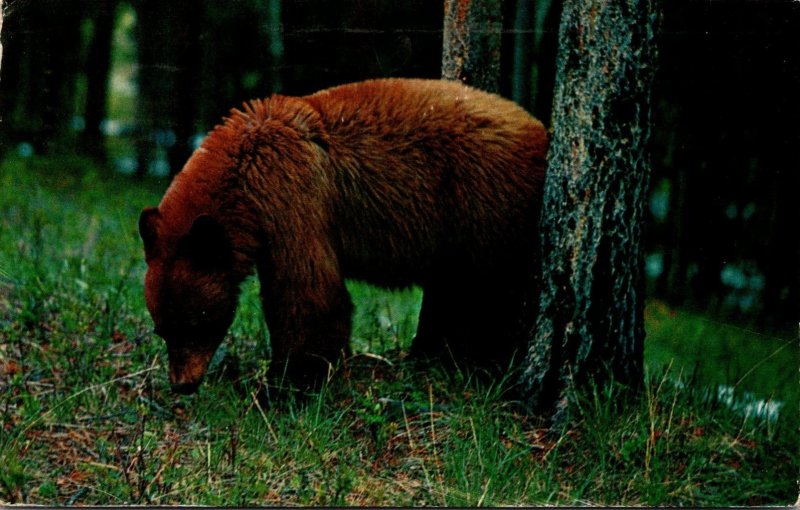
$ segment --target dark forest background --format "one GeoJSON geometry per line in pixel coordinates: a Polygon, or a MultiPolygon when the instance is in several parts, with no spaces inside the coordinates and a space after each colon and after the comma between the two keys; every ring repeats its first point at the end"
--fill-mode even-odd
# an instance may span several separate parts
{"type": "MultiPolygon", "coordinates": [[[[221,2],[206,0],[13,0],[6,2],[0,87],[0,157],[78,154],[136,178],[168,180],[180,168],[200,139],[229,110],[246,100],[275,92],[299,96],[337,84],[377,77],[440,77],[443,13],[442,2],[427,0],[236,0],[221,2]]],[[[800,111],[798,107],[800,3],[789,1],[669,1],[664,1],[659,42],[659,67],[654,90],[651,191],[647,230],[646,263],[649,295],[680,307],[762,330],[793,334],[800,316],[800,216],[795,195],[800,189],[800,111]]],[[[504,8],[500,94],[515,100],[549,125],[561,4],[556,1],[506,0],[504,8]]]]}

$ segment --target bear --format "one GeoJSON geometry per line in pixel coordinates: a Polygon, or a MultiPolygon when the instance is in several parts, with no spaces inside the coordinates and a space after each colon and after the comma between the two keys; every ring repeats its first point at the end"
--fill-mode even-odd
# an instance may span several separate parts
{"type": "Polygon", "coordinates": [[[259,278],[261,304],[270,336],[271,358],[268,378],[283,376],[299,387],[312,388],[342,356],[348,356],[353,304],[345,286],[346,277],[389,288],[421,286],[423,295],[417,331],[411,346],[412,356],[501,367],[524,345],[535,318],[539,211],[546,163],[547,137],[543,124],[513,102],[455,81],[395,78],[370,80],[331,88],[303,97],[277,95],[244,103],[243,109],[233,109],[206,137],[168,187],[158,207],[145,207],[138,221],[146,259],[145,300],[157,334],[166,341],[171,390],[186,394],[195,392],[234,318],[241,282],[255,272],[259,278]]]}

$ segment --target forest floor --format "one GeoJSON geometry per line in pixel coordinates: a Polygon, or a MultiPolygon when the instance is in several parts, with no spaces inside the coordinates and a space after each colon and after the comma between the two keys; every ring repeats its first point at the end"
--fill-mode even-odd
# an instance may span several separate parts
{"type": "Polygon", "coordinates": [[[613,408],[613,386],[577,400],[571,422],[563,432],[549,434],[540,421],[524,415],[505,392],[515,373],[492,385],[465,373],[412,363],[403,357],[414,331],[420,290],[387,293],[359,283],[349,283],[356,307],[353,356],[343,362],[322,392],[267,408],[256,398],[267,367],[267,331],[260,313],[255,280],[247,281],[235,323],[197,395],[176,397],[167,388],[164,344],[155,336],[142,298],[144,263],[136,224],[142,206],[158,204],[165,182],[135,183],[124,176],[109,176],[78,159],[5,160],[0,171],[0,502],[54,505],[93,504],[279,505],[460,506],[541,505],[789,505],[797,502],[800,445],[797,373],[800,355],[796,339],[774,337],[729,326],[650,302],[647,311],[647,384],[643,397],[622,411],[613,408]]]}

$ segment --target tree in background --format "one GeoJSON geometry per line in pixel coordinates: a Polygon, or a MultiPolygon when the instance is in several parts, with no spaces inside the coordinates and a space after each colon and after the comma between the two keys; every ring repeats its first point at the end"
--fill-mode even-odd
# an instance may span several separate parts
{"type": "Polygon", "coordinates": [[[443,11],[441,2],[426,0],[341,0],[334,2],[327,0],[305,0],[301,1],[282,2],[281,19],[283,50],[281,67],[283,92],[289,95],[302,95],[340,84],[373,78],[394,77],[439,78],[441,73],[443,11]]]}
{"type": "Polygon", "coordinates": [[[233,107],[237,107],[247,100],[268,95],[281,85],[281,57],[280,3],[276,0],[247,0],[233,4],[206,0],[195,2],[164,2],[160,0],[136,0],[131,2],[137,13],[136,34],[138,53],[138,74],[137,143],[138,175],[143,177],[154,160],[167,164],[172,175],[179,171],[192,152],[194,136],[205,132],[233,107]]]}
{"type": "Polygon", "coordinates": [[[480,89],[496,93],[499,88],[501,36],[502,30],[502,0],[445,0],[442,64],[442,78],[449,80],[458,80],[480,89]]]}
{"type": "Polygon", "coordinates": [[[572,389],[605,383],[609,378],[635,388],[643,383],[644,298],[642,230],[649,171],[646,147],[649,138],[650,94],[655,58],[654,28],[656,17],[653,0],[568,0],[564,5],[560,29],[552,137],[544,193],[541,229],[543,268],[539,316],[521,377],[521,386],[530,408],[539,411],[555,411],[554,423],[563,423],[572,389]]]}
{"type": "Polygon", "coordinates": [[[561,7],[561,1],[541,0],[534,2],[528,0],[517,0],[516,5],[512,2],[506,2],[508,13],[506,17],[513,21],[507,28],[501,56],[501,93],[507,90],[510,98],[527,109],[548,126],[551,124],[551,116],[555,75],[555,58],[558,42],[557,38],[561,7]]]}
{"type": "Polygon", "coordinates": [[[270,67],[269,89],[273,93],[283,92],[282,67],[284,63],[284,46],[282,29],[281,0],[268,0],[262,2],[258,5],[264,11],[264,18],[266,22],[262,24],[262,28],[266,33],[267,39],[269,43],[270,67]]]}
{"type": "Polygon", "coordinates": [[[137,14],[136,37],[138,48],[138,82],[139,90],[137,112],[137,176],[141,177],[145,175],[151,162],[156,158],[155,152],[160,146],[166,153],[166,161],[172,174],[179,172],[191,152],[191,138],[195,132],[195,98],[200,77],[200,33],[203,11],[199,5],[187,2],[164,2],[160,0],[137,0],[133,4],[137,14]]]}
{"type": "MultiPolygon", "coordinates": [[[[3,12],[3,0],[0,0],[0,37],[2,34],[3,12]]],[[[0,39],[0,69],[2,69],[2,54],[3,52],[2,39],[0,39]]]]}
{"type": "Polygon", "coordinates": [[[5,145],[17,138],[21,138],[32,144],[36,152],[45,153],[61,146],[65,135],[73,127],[76,84],[80,71],[81,53],[81,22],[85,6],[56,0],[38,0],[34,2],[17,2],[5,20],[7,33],[6,46],[7,53],[3,69],[3,123],[0,144],[5,145]],[[9,133],[8,124],[15,126],[15,133],[9,133]],[[10,52],[8,47],[13,47],[15,51],[10,52]]]}
{"type": "Polygon", "coordinates": [[[651,295],[675,306],[786,337],[794,335],[800,310],[800,237],[793,235],[800,217],[791,197],[800,186],[800,160],[795,145],[800,136],[800,124],[779,120],[799,117],[795,86],[800,80],[795,28],[800,25],[800,2],[755,2],[731,0],[724,2],[665,2],[659,45],[659,70],[654,86],[653,194],[661,209],[651,220],[646,249],[656,261],[651,295]]]}
{"type": "Polygon", "coordinates": [[[101,161],[105,161],[106,155],[104,144],[104,138],[101,128],[102,122],[106,119],[109,82],[109,73],[111,66],[111,56],[112,36],[118,0],[107,0],[97,3],[94,11],[90,13],[93,29],[86,60],[91,64],[85,67],[86,77],[86,100],[84,114],[84,129],[81,133],[79,141],[80,147],[83,152],[101,161]]]}

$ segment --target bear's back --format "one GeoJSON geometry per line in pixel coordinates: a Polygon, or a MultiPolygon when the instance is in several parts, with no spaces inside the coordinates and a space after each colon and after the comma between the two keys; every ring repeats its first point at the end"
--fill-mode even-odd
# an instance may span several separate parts
{"type": "Polygon", "coordinates": [[[527,252],[530,242],[534,242],[537,214],[545,165],[546,137],[544,126],[512,101],[453,82],[409,79],[384,79],[339,86],[303,98],[318,112],[327,135],[327,149],[338,188],[334,227],[343,267],[355,277],[403,282],[460,262],[472,267],[497,264],[496,254],[527,252]]]}
{"type": "Polygon", "coordinates": [[[410,140],[422,138],[432,131],[438,136],[465,132],[476,127],[497,129],[505,134],[525,132],[537,139],[537,131],[545,134],[541,123],[516,104],[500,96],[469,87],[457,81],[414,79],[376,79],[333,87],[302,98],[318,111],[327,130],[334,136],[346,136],[350,134],[380,136],[410,140]],[[444,119],[451,124],[441,124],[444,119]]]}

